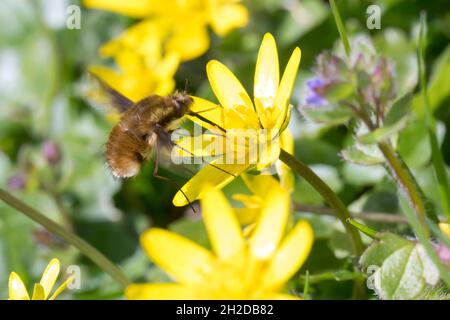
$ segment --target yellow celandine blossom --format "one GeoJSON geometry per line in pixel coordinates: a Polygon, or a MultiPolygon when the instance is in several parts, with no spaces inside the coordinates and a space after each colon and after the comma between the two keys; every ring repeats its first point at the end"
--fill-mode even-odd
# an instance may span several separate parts
{"type": "MultiPolygon", "coordinates": [[[[205,53],[210,43],[207,27],[210,25],[216,34],[223,36],[232,30],[246,25],[248,21],[248,11],[240,0],[129,0],[125,1],[115,0],[84,0],[85,6],[114,12],[136,18],[145,18],[140,24],[157,21],[160,26],[158,34],[160,43],[164,45],[165,52],[178,54],[182,60],[191,60],[205,53]]],[[[146,37],[154,38],[153,34],[147,33],[142,35],[141,41],[146,42],[146,37]]],[[[127,41],[122,36],[113,41],[127,41]]]]}
{"type": "Polygon", "coordinates": [[[178,55],[175,53],[164,55],[158,33],[160,33],[160,24],[155,21],[150,21],[142,23],[127,30],[120,36],[120,40],[114,40],[103,46],[100,50],[101,57],[113,57],[119,69],[117,70],[101,66],[94,66],[90,67],[90,71],[98,76],[115,89],[133,101],[137,101],[152,94],[166,95],[172,92],[175,86],[174,76],[179,65],[180,60],[178,55]]]}
{"type": "MultiPolygon", "coordinates": [[[[300,62],[301,52],[299,48],[294,49],[280,82],[278,54],[275,40],[271,34],[267,33],[262,42],[257,59],[254,82],[254,98],[253,102],[240,82],[226,66],[215,60],[209,62],[207,66],[207,75],[212,88],[221,105],[218,105],[198,97],[194,97],[194,103],[190,110],[198,113],[208,121],[204,121],[192,116],[192,120],[209,129],[212,127],[211,122],[226,131],[225,135],[227,140],[234,141],[233,131],[238,136],[241,129],[256,133],[254,139],[263,151],[258,153],[256,159],[251,157],[249,150],[244,148],[245,157],[248,161],[241,163],[237,162],[231,163],[213,161],[202,169],[189,181],[182,188],[174,197],[173,202],[175,206],[182,206],[187,204],[187,198],[193,201],[202,197],[202,191],[205,184],[209,184],[217,188],[221,188],[230,182],[237,176],[254,167],[256,161],[256,169],[261,170],[277,162],[280,151],[280,134],[282,144],[288,147],[289,151],[293,152],[293,139],[289,132],[285,130],[289,122],[291,107],[289,102],[300,62]]],[[[198,155],[199,150],[194,149],[192,142],[196,137],[185,137],[176,142],[182,151],[188,150],[188,153],[198,155]]],[[[293,177],[291,176],[283,182],[290,190],[293,186],[293,177]]],[[[205,134],[201,136],[201,141],[210,141],[209,137],[205,134]]],[[[278,164],[278,169],[286,172],[286,168],[278,164]]]]}
{"type": "MultiPolygon", "coordinates": [[[[60,264],[58,259],[52,259],[49,263],[45,270],[39,283],[35,284],[31,300],[53,300],[66,289],[68,285],[72,280],[71,276],[59,287],[55,290],[51,296],[52,290],[57,279],[60,271],[60,264]]],[[[26,288],[24,284],[19,275],[12,271],[9,278],[9,300],[30,300],[30,297],[26,288]]]]}
{"type": "Polygon", "coordinates": [[[290,208],[289,194],[279,186],[271,191],[266,198],[259,218],[250,236],[244,236],[234,211],[221,191],[213,189],[207,192],[201,203],[203,218],[212,248],[212,252],[191,241],[172,232],[157,228],[150,229],[141,236],[141,243],[146,253],[157,265],[171,276],[175,283],[131,284],[124,293],[128,299],[292,299],[297,297],[281,292],[286,283],[296,272],[307,258],[313,244],[313,232],[308,222],[300,221],[286,233],[286,229],[290,208]]]}

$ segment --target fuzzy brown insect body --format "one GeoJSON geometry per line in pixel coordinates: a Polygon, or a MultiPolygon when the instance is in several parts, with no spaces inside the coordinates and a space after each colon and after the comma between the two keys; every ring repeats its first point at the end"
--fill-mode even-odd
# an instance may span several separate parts
{"type": "Polygon", "coordinates": [[[154,95],[145,98],[127,108],[123,114],[121,120],[112,130],[108,140],[106,154],[108,164],[114,176],[122,178],[132,177],[138,174],[143,161],[150,156],[153,149],[165,146],[170,147],[169,143],[170,139],[169,134],[174,129],[181,118],[187,113],[192,102],[192,98],[184,93],[176,93],[170,96],[165,97],[154,95]]]}

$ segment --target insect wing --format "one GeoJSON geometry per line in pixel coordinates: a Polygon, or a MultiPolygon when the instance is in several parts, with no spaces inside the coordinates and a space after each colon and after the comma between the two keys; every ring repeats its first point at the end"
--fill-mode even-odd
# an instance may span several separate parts
{"type": "Polygon", "coordinates": [[[115,118],[116,115],[126,112],[129,109],[134,105],[134,102],[113,88],[101,78],[92,72],[89,72],[87,79],[87,83],[86,87],[83,91],[83,95],[88,101],[92,106],[101,111],[106,113],[110,117],[115,118]]]}

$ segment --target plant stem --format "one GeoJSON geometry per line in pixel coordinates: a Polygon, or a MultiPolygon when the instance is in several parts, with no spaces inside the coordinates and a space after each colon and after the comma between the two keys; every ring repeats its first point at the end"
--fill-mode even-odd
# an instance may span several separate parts
{"type": "MultiPolygon", "coordinates": [[[[409,203],[416,213],[425,234],[429,237],[430,233],[426,224],[426,219],[427,211],[425,205],[424,200],[415,180],[409,170],[400,158],[396,154],[388,142],[380,142],[378,145],[380,150],[383,154],[387,162],[389,170],[405,196],[409,203]]],[[[428,214],[435,223],[439,221],[433,213],[429,211],[428,214]]]]}
{"type": "Polygon", "coordinates": [[[361,255],[364,250],[364,246],[358,231],[347,222],[347,219],[352,218],[347,208],[338,197],[322,179],[318,176],[305,164],[281,148],[280,156],[279,159],[307,181],[316,189],[334,210],[336,215],[340,220],[344,226],[351,242],[353,251],[355,255],[361,255]]]}
{"type": "Polygon", "coordinates": [[[347,58],[351,57],[350,56],[350,46],[348,38],[341,18],[338,9],[334,0],[330,0],[330,4],[331,8],[337,27],[339,33],[344,47],[347,58]]]}
{"type": "Polygon", "coordinates": [[[349,223],[360,231],[373,239],[375,239],[377,235],[377,231],[368,227],[365,225],[360,223],[353,219],[349,218],[347,221],[349,223]]]}
{"type": "MultiPolygon", "coordinates": [[[[364,250],[364,245],[362,242],[359,232],[346,221],[351,218],[349,211],[339,198],[322,179],[318,176],[305,164],[287,152],[283,149],[281,149],[279,159],[313,186],[322,196],[329,205],[329,206],[335,210],[335,214],[344,226],[352,246],[353,253],[357,256],[360,256],[364,250]]],[[[363,279],[355,279],[353,286],[353,299],[364,299],[366,296],[366,287],[363,279]]],[[[358,267],[354,267],[356,271],[358,267]]]]}
{"type": "Polygon", "coordinates": [[[130,282],[119,268],[100,252],[84,240],[79,237],[75,234],[65,229],[36,210],[0,188],[0,199],[9,205],[44,227],[49,231],[71,244],[79,250],[107,273],[123,287],[129,286],[130,282]]]}
{"type": "MultiPolygon", "coordinates": [[[[372,212],[368,211],[360,212],[349,211],[351,215],[354,219],[358,219],[366,221],[370,221],[374,222],[390,224],[408,224],[408,220],[406,216],[398,214],[390,213],[376,212],[372,212]]],[[[335,216],[333,209],[326,207],[310,205],[295,203],[294,207],[296,211],[313,213],[320,215],[335,216]]],[[[446,223],[447,219],[443,216],[439,221],[446,223]]]]}
{"type": "MultiPolygon", "coordinates": [[[[434,212],[426,209],[423,193],[420,187],[409,169],[398,154],[393,149],[391,145],[388,141],[383,141],[378,143],[378,147],[382,153],[388,165],[389,172],[408,200],[411,206],[419,217],[420,222],[425,230],[425,233],[429,233],[425,220],[426,214],[435,222],[440,222],[434,212]]],[[[370,131],[377,129],[372,122],[369,115],[363,111],[365,110],[363,103],[360,101],[360,113],[356,114],[365,124],[370,131]]]]}
{"type": "Polygon", "coordinates": [[[425,57],[426,41],[426,17],[424,13],[421,14],[421,24],[419,36],[418,51],[418,56],[417,54],[418,62],[421,92],[425,114],[425,118],[428,130],[429,137],[432,153],[432,161],[438,183],[438,189],[440,194],[443,210],[448,219],[450,219],[450,189],[444,162],[442,154],[440,150],[436,132],[436,125],[431,111],[427,89],[425,57]]]}
{"type": "Polygon", "coordinates": [[[303,299],[308,300],[309,283],[309,272],[310,271],[306,270],[305,280],[303,292],[303,299]]]}

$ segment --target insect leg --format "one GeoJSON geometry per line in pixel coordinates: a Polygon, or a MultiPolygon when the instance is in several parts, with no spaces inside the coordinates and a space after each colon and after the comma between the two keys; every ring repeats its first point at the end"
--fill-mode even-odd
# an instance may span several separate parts
{"type": "MultiPolygon", "coordinates": [[[[178,145],[172,141],[166,131],[164,131],[162,127],[158,124],[157,124],[154,129],[156,133],[158,136],[158,138],[164,142],[164,145],[171,147],[177,147],[193,156],[195,156],[193,153],[186,149],[178,145]]],[[[210,162],[205,162],[209,165],[219,170],[236,178],[237,176],[229,172],[222,168],[221,168],[214,164],[210,162]]]]}
{"type": "Polygon", "coordinates": [[[196,211],[192,204],[192,203],[180,186],[174,181],[171,179],[167,177],[162,176],[158,174],[160,158],[160,149],[158,145],[158,140],[160,139],[156,139],[155,158],[155,166],[153,171],[153,175],[154,177],[168,182],[172,184],[175,188],[181,192],[189,204],[190,208],[192,209],[195,214],[197,212],[196,211]]]}

